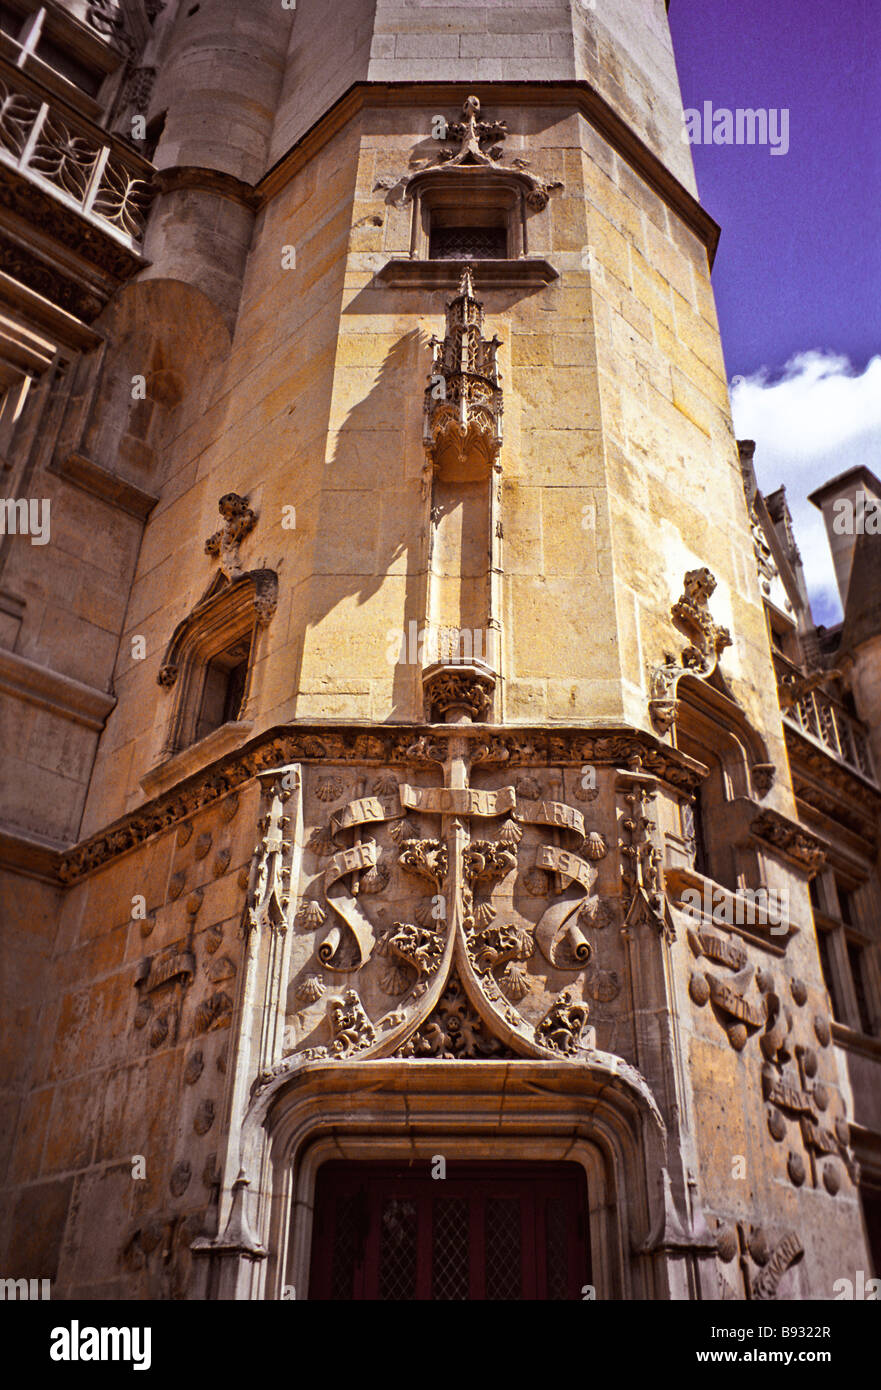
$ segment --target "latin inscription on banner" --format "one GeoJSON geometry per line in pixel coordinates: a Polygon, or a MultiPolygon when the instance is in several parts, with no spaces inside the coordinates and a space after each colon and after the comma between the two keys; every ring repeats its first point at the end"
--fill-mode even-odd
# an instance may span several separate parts
{"type": "Polygon", "coordinates": [[[383,821],[393,818],[395,811],[375,797],[367,797],[349,803],[331,817],[331,833],[335,835],[340,831],[363,823],[383,821]]]}
{"type": "Polygon", "coordinates": [[[583,814],[576,808],[553,801],[543,801],[539,802],[526,803],[518,810],[517,819],[526,823],[549,825],[571,830],[584,837],[586,832],[583,814]]]}
{"type": "Polygon", "coordinates": [[[536,861],[537,867],[559,872],[580,883],[587,891],[591,890],[596,877],[596,871],[590,864],[571,852],[552,846],[539,846],[536,861]]]}
{"type": "Polygon", "coordinates": [[[493,817],[514,811],[516,803],[516,795],[514,787],[504,787],[494,791],[462,788],[418,788],[403,784],[400,788],[401,803],[404,807],[430,814],[442,814],[493,817]]]}
{"type": "Polygon", "coordinates": [[[337,853],[330,859],[326,873],[325,883],[328,887],[347,874],[372,867],[376,864],[377,854],[377,847],[375,842],[369,841],[363,844],[355,846],[337,853]]]}

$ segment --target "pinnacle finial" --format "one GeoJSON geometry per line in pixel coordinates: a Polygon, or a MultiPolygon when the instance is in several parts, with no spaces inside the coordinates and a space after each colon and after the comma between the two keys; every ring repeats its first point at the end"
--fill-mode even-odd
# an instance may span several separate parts
{"type": "Polygon", "coordinates": [[[474,299],[473,273],[470,267],[466,265],[463,269],[460,277],[459,288],[459,296],[474,299]]]}

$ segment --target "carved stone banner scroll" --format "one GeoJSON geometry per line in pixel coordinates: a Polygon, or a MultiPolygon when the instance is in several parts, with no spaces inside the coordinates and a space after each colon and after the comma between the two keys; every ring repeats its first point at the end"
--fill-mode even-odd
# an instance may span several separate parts
{"type": "MultiPolygon", "coordinates": [[[[305,1057],[388,1056],[417,1036],[423,1039],[410,1055],[423,1055],[437,1029],[426,1029],[453,977],[486,1036],[515,1055],[578,1058],[595,1044],[589,999],[603,1009],[620,990],[619,956],[605,947],[606,965],[596,969],[589,937],[611,919],[595,893],[599,862],[607,852],[606,837],[586,824],[584,811],[566,801],[559,775],[548,796],[535,778],[473,786],[472,767],[482,761],[483,747],[452,728],[435,742],[423,741],[407,781],[385,773],[367,776],[316,774],[309,785],[304,840],[304,879],[298,887],[283,1051],[305,1057]]],[[[285,829],[281,806],[269,813],[254,913],[292,915],[285,866],[285,829]]]]}

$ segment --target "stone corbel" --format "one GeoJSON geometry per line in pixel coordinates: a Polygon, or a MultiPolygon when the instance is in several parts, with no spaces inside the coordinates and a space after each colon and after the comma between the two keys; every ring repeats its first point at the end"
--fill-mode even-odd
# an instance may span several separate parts
{"type": "Polygon", "coordinates": [[[667,653],[663,664],[655,667],[650,676],[649,710],[653,723],[665,735],[678,718],[679,710],[676,692],[679,681],[686,673],[706,681],[713,675],[722,652],[733,643],[729,631],[715,623],[708,610],[708,601],[717,586],[714,577],[706,567],[686,572],[682,594],[670,612],[677,625],[691,640],[678,658],[673,653],[667,653]]]}

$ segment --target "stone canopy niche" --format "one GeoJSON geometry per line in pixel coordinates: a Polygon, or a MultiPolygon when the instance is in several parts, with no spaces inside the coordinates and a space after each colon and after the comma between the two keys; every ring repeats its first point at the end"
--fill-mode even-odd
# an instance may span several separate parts
{"type": "Polygon", "coordinates": [[[447,306],[445,338],[431,340],[434,362],[425,395],[424,436],[430,485],[427,614],[428,634],[423,679],[429,718],[438,721],[485,720],[490,716],[499,665],[499,477],[503,399],[497,361],[498,337],[487,340],[483,334],[484,307],[474,296],[472,271],[467,267],[462,274],[457,297],[447,306]]]}

